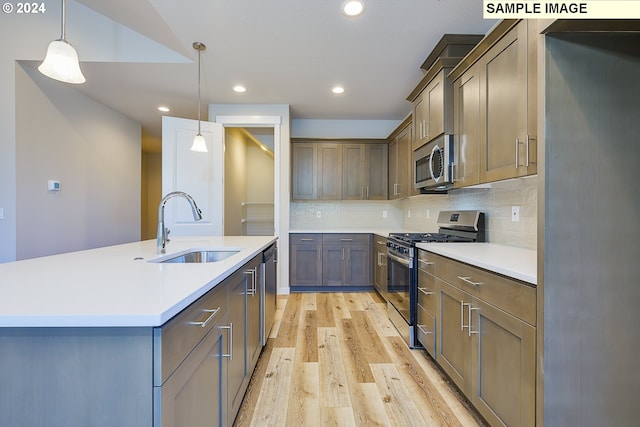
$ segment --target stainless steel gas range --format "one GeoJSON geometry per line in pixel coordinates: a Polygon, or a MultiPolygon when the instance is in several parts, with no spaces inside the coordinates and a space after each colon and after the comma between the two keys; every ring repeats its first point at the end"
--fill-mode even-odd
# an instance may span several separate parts
{"type": "Polygon", "coordinates": [[[458,211],[440,211],[437,222],[439,229],[437,233],[390,233],[387,239],[388,271],[388,316],[403,338],[411,348],[421,348],[416,336],[415,330],[417,318],[418,279],[417,270],[416,243],[425,242],[485,242],[485,236],[484,213],[474,210],[462,210],[458,211]]]}

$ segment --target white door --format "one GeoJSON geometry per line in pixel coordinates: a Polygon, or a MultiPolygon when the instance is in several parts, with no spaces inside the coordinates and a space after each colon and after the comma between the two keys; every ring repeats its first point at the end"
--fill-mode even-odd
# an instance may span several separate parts
{"type": "Polygon", "coordinates": [[[194,138],[198,129],[198,121],[180,118],[164,116],[162,122],[162,192],[163,196],[173,191],[183,191],[192,196],[202,212],[202,220],[195,222],[189,205],[186,200],[176,198],[169,200],[165,208],[165,226],[171,230],[171,235],[223,235],[223,191],[224,159],[223,148],[224,128],[222,124],[209,122],[201,122],[201,132],[206,141],[208,153],[194,152],[190,150],[194,138]]]}

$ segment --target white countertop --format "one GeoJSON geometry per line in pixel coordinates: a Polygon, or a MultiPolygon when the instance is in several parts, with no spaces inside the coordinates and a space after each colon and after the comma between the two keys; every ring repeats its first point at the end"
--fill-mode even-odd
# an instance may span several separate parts
{"type": "Polygon", "coordinates": [[[537,285],[537,252],[534,250],[490,243],[418,243],[417,247],[433,253],[457,260],[475,266],[532,284],[537,285]]]}
{"type": "Polygon", "coordinates": [[[159,326],[167,321],[270,245],[277,238],[270,236],[212,236],[208,237],[172,237],[167,246],[167,255],[186,251],[192,248],[240,249],[239,253],[219,262],[198,264],[167,264],[148,262],[161,256],[157,253],[155,239],[146,241],[0,264],[0,327],[64,327],[159,326]]]}

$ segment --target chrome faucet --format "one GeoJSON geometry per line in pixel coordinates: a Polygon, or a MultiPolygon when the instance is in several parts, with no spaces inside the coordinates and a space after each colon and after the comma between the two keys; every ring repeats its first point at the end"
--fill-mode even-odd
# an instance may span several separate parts
{"type": "Polygon", "coordinates": [[[164,214],[164,208],[168,200],[175,197],[181,197],[186,199],[190,204],[193,214],[194,220],[198,221],[202,219],[202,212],[197,206],[193,198],[187,193],[179,191],[175,191],[167,194],[160,202],[158,210],[158,220],[157,245],[158,253],[165,253],[166,244],[169,242],[168,235],[171,231],[165,227],[164,214]]]}

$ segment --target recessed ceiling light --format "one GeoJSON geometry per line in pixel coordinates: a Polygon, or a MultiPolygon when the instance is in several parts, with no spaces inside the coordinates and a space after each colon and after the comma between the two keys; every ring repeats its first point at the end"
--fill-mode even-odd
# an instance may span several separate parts
{"type": "Polygon", "coordinates": [[[344,93],[345,89],[344,88],[340,86],[335,86],[337,87],[332,88],[332,92],[335,94],[340,94],[344,93]]]}
{"type": "Polygon", "coordinates": [[[158,109],[159,111],[164,112],[168,112],[170,111],[169,107],[163,106],[159,106],[158,109]]]}
{"type": "Polygon", "coordinates": [[[233,90],[238,93],[241,93],[246,92],[246,88],[243,86],[241,85],[237,85],[233,87],[233,90]]]}
{"type": "Polygon", "coordinates": [[[342,5],[342,13],[349,17],[354,17],[359,16],[364,13],[365,5],[363,0],[345,0],[342,5]]]}

